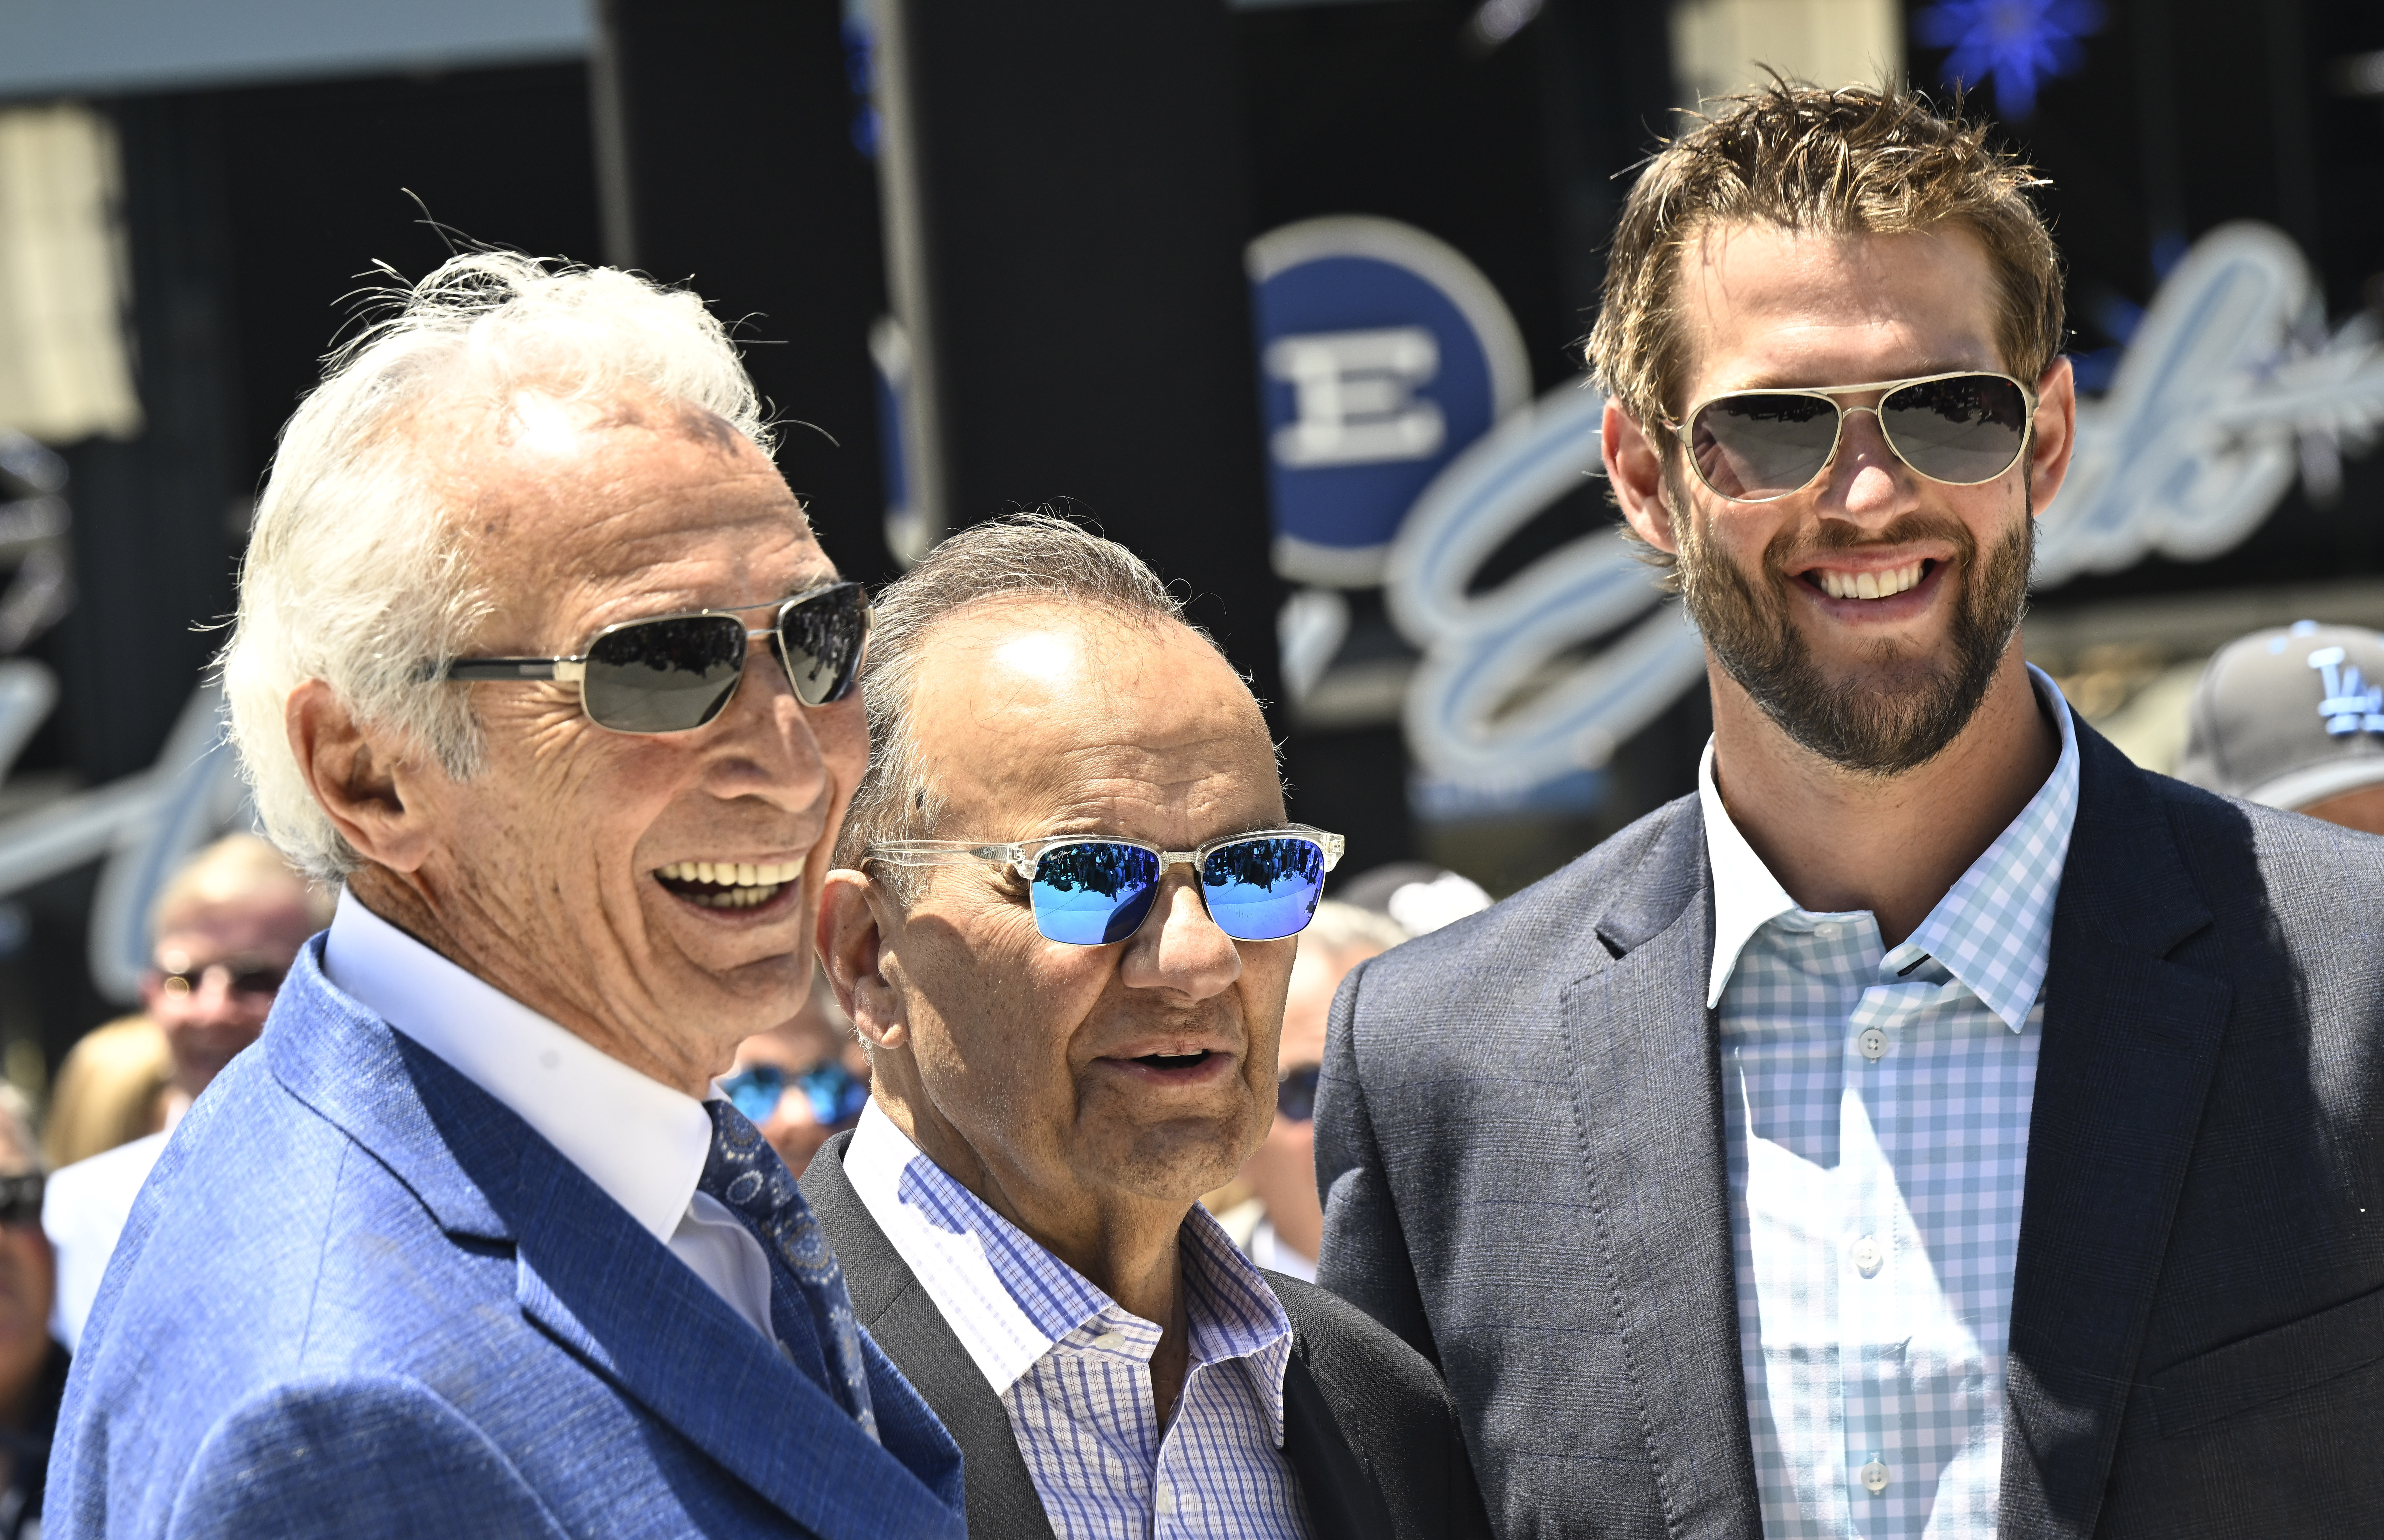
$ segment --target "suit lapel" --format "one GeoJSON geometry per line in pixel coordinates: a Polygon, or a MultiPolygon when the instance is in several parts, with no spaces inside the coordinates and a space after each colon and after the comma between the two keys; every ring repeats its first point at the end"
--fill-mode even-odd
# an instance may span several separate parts
{"type": "Polygon", "coordinates": [[[2046,1012],[2030,1121],[2023,1214],[2014,1279],[2001,1502],[2003,1534],[2085,1536],[2093,1530],[2169,1232],[2231,1002],[2226,983],[2166,960],[2180,941],[2212,923],[2148,777],[2080,721],[2080,802],[2056,907],[2045,999],[2046,1012]]]}
{"type": "Polygon", "coordinates": [[[1757,1534],[1760,1521],[1742,1371],[1720,1101],[1717,1034],[1703,1000],[1711,951],[1712,900],[1701,824],[1693,801],[1635,874],[1642,886],[1600,921],[1597,934],[1618,959],[1566,989],[1562,1005],[1575,1051],[1587,1174],[1635,1397],[1670,1533],[1676,1537],[1757,1534]]]}
{"type": "Polygon", "coordinates": [[[691,1272],[642,1231],[543,1140],[530,1139],[521,1149],[517,1298],[525,1313],[636,1401],[811,1531],[823,1536],[887,1534],[948,1535],[954,1530],[952,1512],[906,1468],[868,1437],[826,1391],[799,1372],[691,1272]]]}
{"type": "Polygon", "coordinates": [[[843,1168],[844,1152],[852,1136],[848,1132],[834,1136],[816,1155],[800,1185],[844,1272],[858,1322],[934,1412],[963,1452],[965,1500],[971,1534],[1004,1540],[1052,1540],[1053,1532],[1015,1438],[1007,1410],[934,1303],[859,1198],[843,1168]]]}

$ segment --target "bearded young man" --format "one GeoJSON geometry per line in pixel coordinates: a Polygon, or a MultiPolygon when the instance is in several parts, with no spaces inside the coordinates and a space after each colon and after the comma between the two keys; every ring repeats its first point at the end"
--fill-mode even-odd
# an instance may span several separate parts
{"type": "Polygon", "coordinates": [[[1649,1536],[2303,1534],[2384,1533],[2384,841],[2197,791],[2139,770],[2077,717],[2019,647],[2033,522],[2060,491],[2076,428],[2055,255],[2020,168],[1912,94],[1775,87],[1740,100],[1652,160],[1624,209],[1589,358],[1608,393],[1603,457],[1624,518],[1674,580],[1707,644],[1715,727],[1697,789],[1496,909],[1360,966],[1336,1000],[1315,1124],[1327,1223],[1321,1276],[1442,1365],[1499,1533],[1649,1536]],[[1482,1077],[1477,1035],[1530,1073],[1482,1077]]]}

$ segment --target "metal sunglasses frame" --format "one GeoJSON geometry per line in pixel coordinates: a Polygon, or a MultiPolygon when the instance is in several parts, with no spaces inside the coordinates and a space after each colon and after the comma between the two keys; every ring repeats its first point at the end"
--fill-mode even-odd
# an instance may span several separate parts
{"type": "Polygon", "coordinates": [[[1893,380],[1822,388],[1742,389],[1717,392],[1695,403],[1680,420],[1663,419],[1666,429],[1679,437],[1693,474],[1716,496],[1734,503],[1763,503],[1796,495],[1822,479],[1833,463],[1842,441],[1846,416],[1867,411],[1879,420],[1882,439],[1901,464],[1927,480],[1948,486],[1979,486],[1998,479],[2024,458],[2033,436],[2033,419],[2041,401],[2036,391],[2017,378],[1995,370],[1965,369],[1893,380]],[[1806,397],[1826,401],[1836,413],[1829,452],[1811,478],[1797,487],[1762,499],[1735,497],[1714,487],[1698,463],[1687,435],[1698,414],[1717,402],[1746,396],[1806,397]],[[1989,477],[1960,482],[1934,476],[1916,466],[1896,443],[1879,410],[1889,395],[1907,387],[1973,377],[2005,380],[2019,391],[2027,406],[2027,423],[2013,458],[1989,477]],[[1880,403],[1869,405],[1845,406],[1837,396],[1879,391],[1880,403]]]}
{"type": "Polygon", "coordinates": [[[1327,874],[1338,864],[1346,847],[1345,837],[1305,825],[1293,824],[1217,838],[1189,851],[1169,851],[1155,843],[1121,836],[1085,834],[1044,836],[1019,842],[1002,843],[928,839],[883,841],[867,848],[860,857],[863,864],[875,860],[891,864],[930,864],[958,858],[974,858],[1009,868],[1023,880],[1032,883],[1042,857],[1057,848],[1093,843],[1125,845],[1150,851],[1160,858],[1161,877],[1177,864],[1191,864],[1197,873],[1211,854],[1232,845],[1273,838],[1296,838],[1312,840],[1321,847],[1327,874]]]}
{"type": "MultiPolygon", "coordinates": [[[[477,657],[453,659],[443,666],[426,665],[426,677],[431,682],[490,682],[546,680],[580,685],[580,709],[598,727],[632,736],[661,736],[663,732],[696,730],[714,720],[736,692],[733,687],[713,715],[689,728],[646,732],[610,727],[596,719],[586,700],[586,665],[597,644],[610,635],[630,628],[674,621],[717,616],[732,619],[761,609],[775,612],[771,627],[745,629],[746,643],[766,638],[792,685],[795,668],[787,657],[781,627],[788,611],[841,590],[863,590],[859,581],[840,580],[809,589],[784,599],[741,606],[674,612],[617,623],[600,629],[580,654],[558,657],[477,657]]],[[[840,689],[819,703],[823,707],[850,697],[859,674],[858,655],[852,671],[840,689]]],[[[874,618],[874,607],[864,602],[861,610],[861,646],[864,654],[874,618]]],[[[740,655],[738,687],[742,687],[744,664],[740,655]]]]}

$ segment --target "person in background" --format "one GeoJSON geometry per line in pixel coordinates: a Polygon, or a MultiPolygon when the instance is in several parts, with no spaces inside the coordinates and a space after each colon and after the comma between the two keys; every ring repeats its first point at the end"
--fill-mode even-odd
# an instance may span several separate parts
{"type": "Polygon", "coordinates": [[[720,1091],[756,1126],[798,1179],[803,1174],[813,1154],[832,1134],[853,1125],[869,1097],[869,1062],[825,975],[816,972],[803,1012],[779,1026],[742,1041],[730,1074],[720,1082],[720,1091]]]}
{"type": "Polygon", "coordinates": [[[227,836],[196,853],[170,878],[152,909],[153,964],[142,982],[144,1015],[92,1035],[111,1034],[93,1058],[77,1062],[90,1038],[77,1045],[63,1067],[53,1115],[96,1131],[110,1121],[98,1111],[113,1083],[117,1126],[129,1128],[138,1109],[130,1095],[145,1083],[133,1029],[147,1027],[163,1049],[167,1075],[153,1090],[140,1136],[53,1170],[41,1220],[56,1254],[57,1284],[52,1330],[72,1350],[136,1196],[181,1116],[230,1061],[257,1037],[283,978],[307,938],[330,921],[327,893],[304,881],[266,841],[245,833],[227,836]]]}
{"type": "Polygon", "coordinates": [[[0,1540],[32,1540],[40,1532],[49,1448],[68,1376],[69,1354],[48,1331],[54,1276],[52,1252],[40,1224],[43,1183],[29,1103],[14,1087],[0,1084],[0,1540]]]}
{"type": "Polygon", "coordinates": [[[2288,627],[2259,631],[2232,642],[2211,659],[2192,698],[2189,742],[2178,766],[2178,777],[2204,789],[2373,834],[2384,834],[2384,636],[2367,628],[2303,620],[2288,627]]]}
{"type": "Polygon", "coordinates": [[[174,1061],[164,1032],[146,1012],[136,1012],[93,1028],[74,1042],[54,1078],[42,1127],[42,1147],[45,1164],[54,1172],[163,1130],[166,1099],[174,1083],[174,1061]]]}
{"type": "Polygon", "coordinates": [[[1334,900],[1388,917],[1408,938],[1425,935],[1492,906],[1492,896],[1477,883],[1458,872],[1422,862],[1398,862],[1377,866],[1335,886],[1334,900]]]}
{"type": "Polygon", "coordinates": [[[1278,1059],[1276,1109],[1267,1134],[1241,1168],[1238,1181],[1252,1196],[1218,1214],[1220,1223],[1258,1266],[1313,1283],[1322,1230],[1322,1212],[1317,1189],[1312,1116],[1330,1008],[1339,983],[1354,966],[1409,938],[1406,931],[1387,916],[1337,899],[1320,901],[1313,919],[1301,936],[1285,1007],[1278,1059]]]}

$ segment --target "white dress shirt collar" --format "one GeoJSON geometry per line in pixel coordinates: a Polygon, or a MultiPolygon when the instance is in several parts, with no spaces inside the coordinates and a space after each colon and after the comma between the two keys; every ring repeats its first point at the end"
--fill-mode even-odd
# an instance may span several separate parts
{"type": "MultiPolygon", "coordinates": [[[[846,1174],[858,1196],[1000,1397],[1056,1348],[1107,1322],[1146,1357],[1156,1348],[1160,1329],[1126,1312],[1098,1287],[995,1212],[929,1160],[873,1100],[865,1107],[844,1157],[846,1174]]],[[[1187,1315],[1194,1364],[1244,1357],[1253,1360],[1251,1375],[1275,1447],[1283,1443],[1283,1382],[1290,1350],[1291,1323],[1271,1289],[1205,1208],[1193,1204],[1183,1229],[1187,1315]]]]}
{"type": "MultiPolygon", "coordinates": [[[[1919,927],[1896,950],[1933,955],[2016,1032],[2022,1030],[2042,983],[2049,950],[2053,903],[2078,801],[2080,756],[2070,713],[2057,685],[2034,664],[2027,671],[2043,706],[2058,727],[2061,747],[2055,769],[2020,813],[1943,898],[1919,927]],[[1949,943],[1971,919],[2029,933],[2000,951],[2022,959],[2020,966],[1982,966],[1968,947],[1949,943]],[[2019,901],[2013,901],[2005,869],[2032,860],[2039,875],[2019,901]]],[[[1714,938],[1707,1008],[1718,1007],[1745,945],[1765,925],[1799,908],[1736,827],[1723,805],[1713,774],[1714,744],[1709,737],[1699,765],[1698,786],[1714,892],[1714,938]]]]}
{"type": "Polygon", "coordinates": [[[688,1213],[710,1150],[714,1125],[700,1101],[638,1072],[474,975],[371,912],[343,888],[326,942],[323,967],[330,982],[516,1113],[666,1247],[688,1213]]]}

